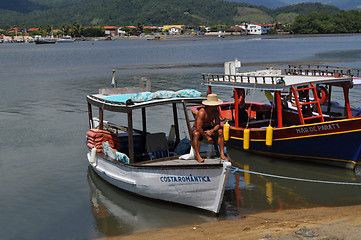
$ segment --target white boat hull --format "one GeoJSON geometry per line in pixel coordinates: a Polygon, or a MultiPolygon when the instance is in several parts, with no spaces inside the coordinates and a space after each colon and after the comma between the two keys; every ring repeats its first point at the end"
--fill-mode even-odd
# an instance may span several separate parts
{"type": "Polygon", "coordinates": [[[91,166],[99,176],[108,182],[124,190],[135,193],[142,196],[186,205],[218,213],[222,202],[226,183],[230,172],[227,168],[231,166],[231,162],[225,161],[219,164],[211,165],[203,164],[205,167],[195,167],[188,164],[175,166],[158,166],[146,167],[123,164],[117,164],[102,158],[98,154],[95,158],[95,162],[91,160],[91,154],[88,152],[88,159],[91,166]]]}

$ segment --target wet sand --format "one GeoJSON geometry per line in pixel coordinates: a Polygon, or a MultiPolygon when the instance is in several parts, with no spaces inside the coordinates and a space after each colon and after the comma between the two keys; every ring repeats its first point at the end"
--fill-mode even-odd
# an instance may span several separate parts
{"type": "Polygon", "coordinates": [[[202,224],[182,226],[171,228],[154,229],[146,231],[136,232],[128,236],[105,238],[106,239],[117,239],[126,240],[145,239],[149,240],[168,239],[198,239],[234,239],[249,240],[254,239],[277,240],[292,240],[301,239],[318,240],[333,239],[354,240],[361,239],[361,205],[356,206],[338,207],[323,207],[307,209],[301,209],[285,210],[274,212],[265,212],[249,215],[242,216],[232,221],[228,220],[202,224]]]}

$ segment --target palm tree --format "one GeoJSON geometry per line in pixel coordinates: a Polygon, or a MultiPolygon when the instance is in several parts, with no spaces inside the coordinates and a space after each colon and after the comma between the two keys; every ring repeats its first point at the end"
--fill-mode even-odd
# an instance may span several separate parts
{"type": "Polygon", "coordinates": [[[72,35],[76,37],[80,37],[81,36],[83,31],[83,27],[80,25],[82,24],[76,23],[74,25],[73,23],[72,30],[72,35]]]}

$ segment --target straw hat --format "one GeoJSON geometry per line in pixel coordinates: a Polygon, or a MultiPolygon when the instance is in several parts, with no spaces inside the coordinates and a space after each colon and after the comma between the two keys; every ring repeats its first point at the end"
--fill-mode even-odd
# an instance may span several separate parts
{"type": "Polygon", "coordinates": [[[210,94],[207,96],[207,100],[205,100],[201,103],[204,105],[209,106],[215,106],[219,105],[223,103],[223,101],[218,99],[218,95],[216,94],[210,94]]]}

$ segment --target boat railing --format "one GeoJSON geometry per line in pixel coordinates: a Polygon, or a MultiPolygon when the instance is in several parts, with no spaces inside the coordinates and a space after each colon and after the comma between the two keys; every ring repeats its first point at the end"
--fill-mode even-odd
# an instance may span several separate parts
{"type": "Polygon", "coordinates": [[[284,69],[285,74],[290,75],[298,75],[319,76],[333,76],[337,77],[348,76],[360,76],[360,69],[355,69],[339,67],[332,66],[314,65],[288,65],[288,68],[284,69]]]}
{"type": "Polygon", "coordinates": [[[280,86],[284,86],[285,84],[284,77],[280,75],[261,75],[243,74],[245,75],[239,74],[235,75],[223,74],[215,74],[203,73],[203,82],[206,83],[221,83],[240,84],[259,85],[280,86]]]}

